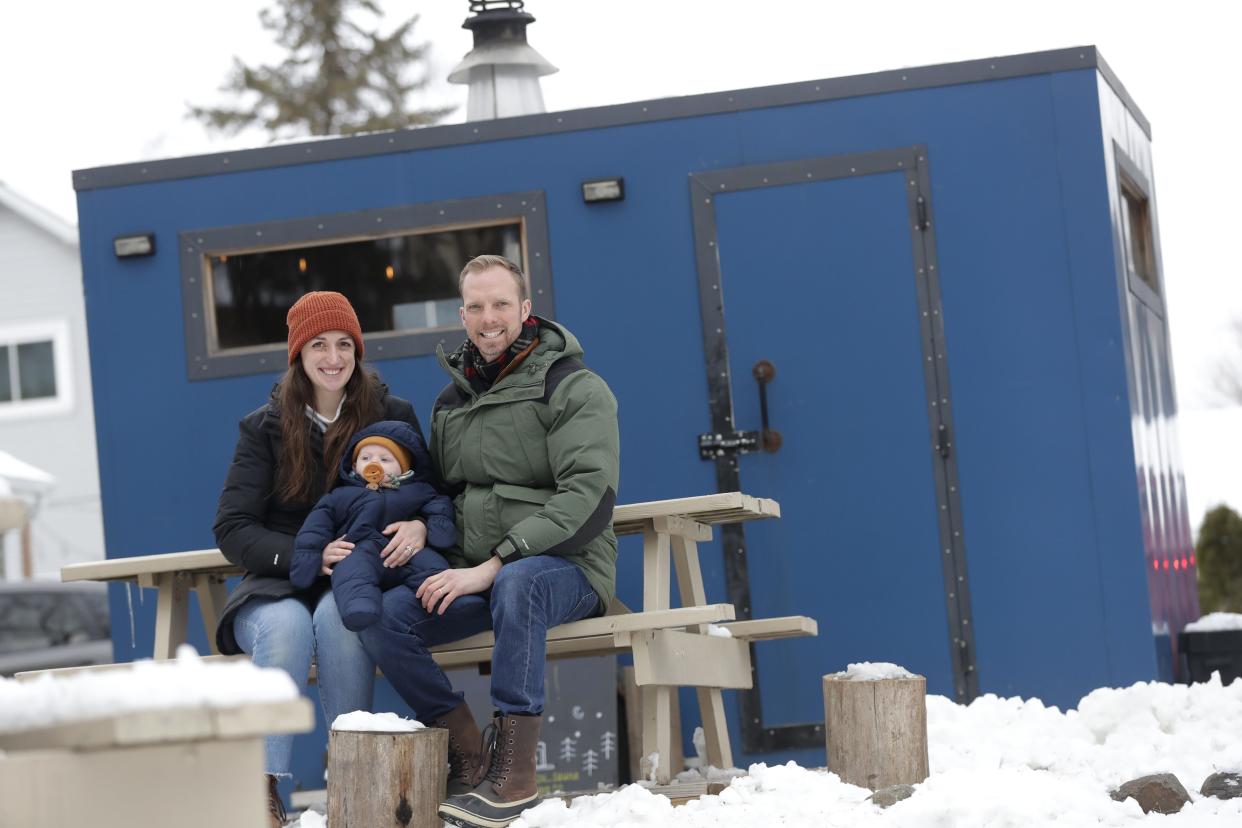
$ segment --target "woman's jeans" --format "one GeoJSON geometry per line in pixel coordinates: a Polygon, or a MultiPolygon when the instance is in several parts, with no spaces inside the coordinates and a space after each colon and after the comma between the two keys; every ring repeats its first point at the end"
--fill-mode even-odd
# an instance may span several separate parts
{"type": "Polygon", "coordinates": [[[463,702],[429,652],[430,647],[461,639],[491,628],[495,631],[491,685],[492,703],[505,715],[541,715],[544,704],[544,677],[547,629],[595,614],[599,600],[580,569],[565,559],[549,554],[515,560],[501,568],[490,591],[457,598],[443,615],[429,614],[409,588],[398,587],[385,593],[381,622],[359,633],[362,644],[400,695],[423,723],[433,722],[463,702]]]}
{"type": "MultiPolygon", "coordinates": [[[[303,601],[293,597],[278,599],[254,598],[243,605],[234,617],[234,634],[238,643],[257,666],[281,668],[291,676],[303,695],[307,695],[308,675],[313,657],[316,662],[320,699],[329,728],[338,715],[358,710],[371,710],[376,666],[362,647],[357,635],[343,626],[331,591],[325,591],[312,612],[303,601]]],[[[290,775],[294,734],[281,734],[265,737],[265,771],[281,777],[290,775]]]]}

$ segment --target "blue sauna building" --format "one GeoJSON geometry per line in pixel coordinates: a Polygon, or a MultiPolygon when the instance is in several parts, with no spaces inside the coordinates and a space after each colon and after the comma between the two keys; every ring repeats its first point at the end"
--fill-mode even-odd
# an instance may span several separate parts
{"type": "MultiPolygon", "coordinates": [[[[499,251],[525,265],[537,313],[561,320],[584,341],[587,363],[607,378],[621,403],[623,503],[735,490],[780,501],[783,518],[725,529],[703,553],[710,600],[735,602],[740,618],[806,614],[818,619],[819,637],[759,645],[756,689],[736,694],[728,715],[738,761],[823,761],[821,675],[860,661],[892,661],[927,676],[929,691],[965,701],[983,693],[1030,696],[1067,708],[1093,688],[1176,676],[1175,632],[1197,615],[1193,554],[1174,429],[1176,421],[1148,121],[1093,46],[801,83],[75,171],[107,547],[110,557],[211,547],[214,506],[236,440],[238,419],[264,401],[285,363],[284,311],[306,289],[340,289],[359,308],[372,365],[425,419],[444,380],[432,351],[461,342],[455,274],[471,255],[499,251]],[[118,257],[117,241],[152,236],[151,255],[118,257]]],[[[150,653],[150,619],[131,625],[123,588],[111,595],[118,658],[150,653]]],[[[640,550],[622,543],[620,597],[639,603],[640,550]]]]}

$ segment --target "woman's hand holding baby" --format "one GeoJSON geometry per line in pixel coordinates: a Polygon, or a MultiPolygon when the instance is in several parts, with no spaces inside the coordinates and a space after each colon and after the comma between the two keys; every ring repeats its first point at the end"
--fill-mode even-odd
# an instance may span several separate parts
{"type": "Polygon", "coordinates": [[[383,534],[391,536],[389,542],[379,554],[384,566],[390,568],[402,566],[426,545],[427,525],[421,520],[393,522],[383,529],[383,534]]]}

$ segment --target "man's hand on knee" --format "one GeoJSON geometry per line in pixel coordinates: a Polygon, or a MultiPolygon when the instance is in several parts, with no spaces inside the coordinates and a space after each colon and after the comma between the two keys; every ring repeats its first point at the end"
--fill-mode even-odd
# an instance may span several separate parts
{"type": "Polygon", "coordinates": [[[450,569],[429,576],[416,591],[416,596],[428,613],[443,614],[457,597],[481,593],[491,587],[501,567],[500,559],[494,556],[487,561],[474,567],[450,569]]]}

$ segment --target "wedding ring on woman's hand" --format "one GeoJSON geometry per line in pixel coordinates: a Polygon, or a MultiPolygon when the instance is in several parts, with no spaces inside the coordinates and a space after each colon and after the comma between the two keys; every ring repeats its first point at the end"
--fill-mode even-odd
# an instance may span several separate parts
{"type": "Polygon", "coordinates": [[[413,547],[412,545],[408,545],[404,547],[404,551],[408,553],[412,552],[413,551],[413,547]]]}

